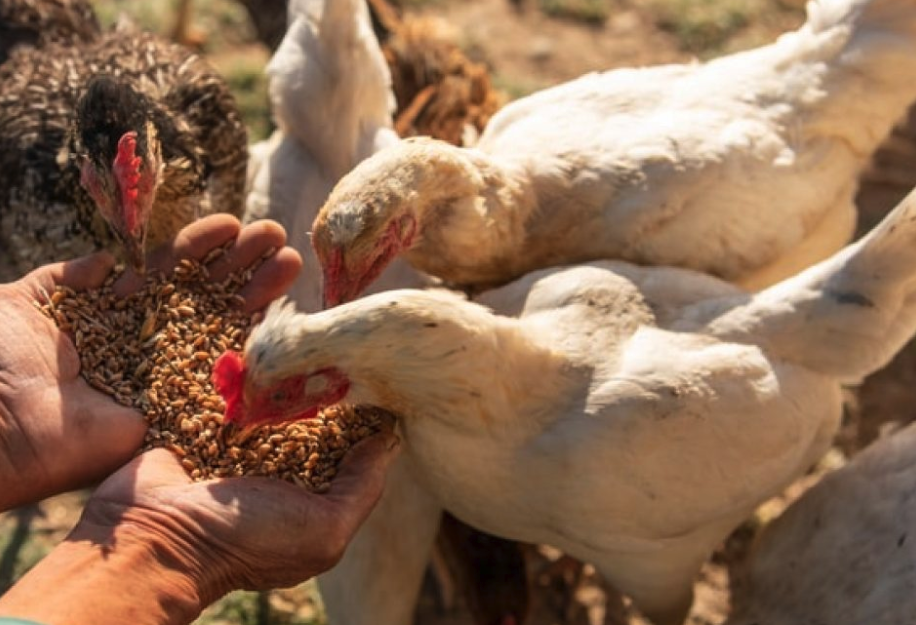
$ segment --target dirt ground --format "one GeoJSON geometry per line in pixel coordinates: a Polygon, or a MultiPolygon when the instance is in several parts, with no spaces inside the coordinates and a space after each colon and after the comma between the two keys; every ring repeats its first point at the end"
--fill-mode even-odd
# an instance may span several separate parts
{"type": "MultiPolygon", "coordinates": [[[[659,28],[652,12],[641,1],[615,2],[606,22],[601,27],[550,17],[536,7],[537,0],[441,0],[411,10],[444,18],[469,56],[488,65],[495,85],[515,97],[597,69],[687,61],[694,58],[671,32],[659,28]]],[[[696,585],[697,598],[689,621],[691,625],[719,624],[727,617],[730,570],[739,566],[757,529],[813,483],[824,472],[836,467],[887,429],[912,420],[916,401],[916,346],[910,345],[884,370],[867,379],[860,389],[849,390],[847,412],[835,450],[809,475],[790,488],[786,495],[766,504],[727,541],[704,568],[696,585]]],[[[533,581],[530,625],[640,624],[645,623],[620,598],[603,586],[595,571],[555,564],[561,555],[545,547],[529,547],[526,551],[530,577],[533,581]]],[[[17,539],[17,527],[26,528],[32,535],[16,561],[0,558],[0,589],[54,545],[76,521],[83,494],[68,494],[45,503],[39,512],[32,508],[0,516],[0,534],[7,536],[5,547],[17,539]]],[[[903,130],[879,154],[875,167],[864,177],[858,200],[862,215],[860,231],[868,228],[916,183],[916,140],[903,130]]],[[[724,51],[755,46],[800,23],[799,2],[772,0],[783,7],[766,20],[750,24],[724,45],[724,51]]],[[[468,625],[472,622],[459,597],[445,606],[440,586],[429,579],[417,614],[418,625],[468,625]]],[[[276,610],[299,617],[281,622],[320,623],[320,610],[309,593],[274,593],[269,600],[276,610]]],[[[210,622],[231,623],[256,622],[227,610],[227,618],[210,622]]]]}

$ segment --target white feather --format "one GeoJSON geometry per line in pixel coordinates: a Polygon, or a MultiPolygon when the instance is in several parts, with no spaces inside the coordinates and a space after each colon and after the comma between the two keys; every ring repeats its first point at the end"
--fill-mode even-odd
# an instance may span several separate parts
{"type": "MultiPolygon", "coordinates": [[[[272,108],[280,129],[268,140],[252,147],[245,221],[264,218],[276,219],[287,230],[290,245],[301,252],[305,267],[288,293],[300,310],[315,311],[322,307],[322,273],[311,243],[311,225],[337,180],[381,147],[397,141],[391,118],[394,102],[390,86],[390,74],[373,33],[364,0],[295,0],[289,4],[289,28],[268,67],[272,108]]],[[[424,284],[428,281],[401,261],[383,273],[373,291],[424,284]]]]}
{"type": "Polygon", "coordinates": [[[916,541],[913,536],[916,525],[916,424],[874,443],[846,465],[817,484],[764,529],[748,559],[738,590],[732,598],[733,613],[725,625],[745,625],[753,623],[828,623],[832,625],[896,625],[912,622],[916,609],[916,541]]]}

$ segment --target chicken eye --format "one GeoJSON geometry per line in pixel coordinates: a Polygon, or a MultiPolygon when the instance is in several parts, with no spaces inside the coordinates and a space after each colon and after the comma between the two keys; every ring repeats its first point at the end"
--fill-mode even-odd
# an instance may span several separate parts
{"type": "Polygon", "coordinates": [[[288,398],[288,393],[284,390],[279,390],[272,393],[271,399],[273,402],[278,403],[285,402],[288,398]]]}

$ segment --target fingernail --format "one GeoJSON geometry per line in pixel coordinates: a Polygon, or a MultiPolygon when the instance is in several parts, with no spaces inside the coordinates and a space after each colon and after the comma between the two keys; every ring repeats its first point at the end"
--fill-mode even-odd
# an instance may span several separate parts
{"type": "Polygon", "coordinates": [[[388,440],[386,443],[386,447],[387,451],[392,452],[400,446],[400,437],[394,433],[388,434],[388,440]]]}
{"type": "Polygon", "coordinates": [[[376,413],[381,431],[386,432],[393,433],[395,427],[397,422],[395,415],[383,410],[378,410],[376,413]]]}

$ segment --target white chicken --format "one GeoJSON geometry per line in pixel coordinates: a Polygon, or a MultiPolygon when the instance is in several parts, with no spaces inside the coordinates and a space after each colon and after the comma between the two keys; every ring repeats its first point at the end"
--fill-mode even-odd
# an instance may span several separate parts
{"type": "Polygon", "coordinates": [[[764,529],[747,562],[746,578],[733,599],[733,612],[726,625],[825,623],[832,625],[899,625],[913,622],[916,610],[916,445],[916,424],[874,443],[848,465],[825,478],[764,529]]]}
{"type": "Polygon", "coordinates": [[[752,289],[770,284],[830,255],[850,239],[855,221],[853,198],[857,173],[916,95],[916,3],[912,0],[817,0],[809,4],[806,25],[768,46],[699,64],[673,65],[591,74],[513,102],[495,114],[473,150],[421,139],[397,143],[368,159],[338,183],[314,224],[314,242],[324,270],[326,297],[331,304],[355,298],[372,280],[379,267],[401,254],[415,267],[450,283],[478,289],[507,282],[537,268],[596,259],[619,259],[644,264],[681,266],[713,274],[752,289]]]}
{"type": "Polygon", "coordinates": [[[500,317],[481,306],[444,292],[403,290],[373,295],[314,315],[297,314],[290,307],[274,307],[248,340],[244,356],[228,352],[215,365],[215,383],[227,402],[226,420],[247,426],[300,418],[336,400],[375,405],[398,415],[406,450],[419,476],[446,509],[469,524],[499,536],[551,545],[594,566],[657,624],[680,623],[690,605],[693,577],[711,550],[761,502],[780,491],[828,448],[841,416],[841,382],[854,382],[886,363],[916,330],[916,191],[912,193],[868,236],[798,275],[753,295],[707,275],[674,268],[647,268],[611,261],[538,272],[506,287],[504,302],[524,301],[518,318],[500,317]]]}
{"type": "MultiPolygon", "coordinates": [[[[304,267],[289,295],[305,312],[321,309],[321,274],[309,237],[312,222],[336,182],[367,156],[399,140],[392,127],[393,98],[389,72],[372,30],[364,0],[290,0],[288,32],[268,65],[272,110],[279,128],[270,139],[253,147],[249,175],[245,222],[267,217],[280,222],[289,234],[289,242],[303,257],[304,267]]],[[[424,285],[428,280],[404,263],[390,267],[374,290],[424,285]]]]}
{"type": "MultiPolygon", "coordinates": [[[[388,69],[371,28],[364,0],[291,0],[289,7],[289,28],[268,67],[272,108],[279,127],[271,138],[252,147],[249,171],[249,188],[245,221],[268,217],[281,223],[289,234],[289,244],[300,252],[305,267],[288,294],[299,310],[313,312],[321,309],[321,272],[307,234],[314,219],[336,181],[361,160],[383,146],[399,141],[392,127],[393,98],[388,69]]],[[[439,523],[442,507],[416,483],[408,458],[399,458],[389,473],[384,496],[351,543],[340,564],[317,580],[330,623],[337,625],[401,625],[410,622],[439,523]],[[358,600],[354,600],[354,587],[359,588],[358,600]]],[[[404,261],[388,268],[372,289],[420,286],[426,281],[404,261]]]]}

